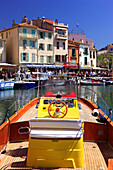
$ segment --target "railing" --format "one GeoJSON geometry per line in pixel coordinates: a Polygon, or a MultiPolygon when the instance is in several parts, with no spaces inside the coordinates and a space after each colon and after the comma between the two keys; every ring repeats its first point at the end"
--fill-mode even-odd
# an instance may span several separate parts
{"type": "MultiPolygon", "coordinates": [[[[48,90],[48,86],[49,88],[49,92],[50,91],[52,90],[55,94],[57,92],[55,91],[53,86],[49,87],[50,86],[50,84],[48,85],[43,85],[42,82],[36,87],[32,88],[28,90],[24,90],[22,94],[20,92],[20,95],[16,101],[7,109],[7,112],[5,116],[5,120],[7,120],[8,122],[9,117],[14,114],[16,113],[16,111],[23,107],[26,103],[30,102],[31,99],[32,101],[32,99],[45,94],[48,90]],[[44,86],[46,87],[44,90],[44,86]],[[40,87],[40,91],[39,89],[40,87]]],[[[112,110],[101,97],[99,94],[98,94],[93,90],[87,87],[80,86],[79,85],[77,89],[76,87],[76,94],[78,98],[83,97],[91,101],[92,103],[97,105],[104,113],[104,114],[108,116],[111,120],[112,122],[112,110]]],[[[71,90],[74,90],[75,92],[75,87],[72,89],[72,85],[70,82],[71,88],[71,90]]],[[[74,78],[74,81],[78,82],[77,81],[77,77],[76,76],[76,81],[74,78]]],[[[69,79],[71,77],[71,78],[75,76],[70,76],[69,75],[69,79]]],[[[57,91],[56,87],[55,88],[57,91]]]]}
{"type": "Polygon", "coordinates": [[[93,90],[87,87],[81,87],[80,86],[81,90],[77,90],[81,92],[81,95],[79,92],[79,97],[83,97],[91,101],[92,103],[97,105],[104,113],[104,115],[107,115],[111,120],[112,121],[113,121],[112,118],[112,110],[101,97],[99,94],[98,94],[93,90]]]}

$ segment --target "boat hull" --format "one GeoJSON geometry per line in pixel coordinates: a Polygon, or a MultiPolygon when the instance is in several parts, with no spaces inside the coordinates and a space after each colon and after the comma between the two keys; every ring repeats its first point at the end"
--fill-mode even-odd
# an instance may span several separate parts
{"type": "Polygon", "coordinates": [[[14,87],[14,89],[24,89],[31,88],[35,87],[35,82],[15,82],[14,87]]]}
{"type": "Polygon", "coordinates": [[[0,90],[9,90],[14,88],[14,82],[12,81],[6,81],[4,82],[0,82],[0,90]]]}

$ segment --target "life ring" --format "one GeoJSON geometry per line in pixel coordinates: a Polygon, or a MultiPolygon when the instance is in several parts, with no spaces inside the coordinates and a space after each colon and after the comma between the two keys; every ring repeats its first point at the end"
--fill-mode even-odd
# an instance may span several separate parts
{"type": "Polygon", "coordinates": [[[35,74],[32,74],[32,78],[35,78],[35,74]]]}

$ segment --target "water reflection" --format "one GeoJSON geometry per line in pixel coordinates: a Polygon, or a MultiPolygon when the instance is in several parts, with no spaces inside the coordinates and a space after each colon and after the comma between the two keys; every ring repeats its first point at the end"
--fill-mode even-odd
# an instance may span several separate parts
{"type": "MultiPolygon", "coordinates": [[[[28,96],[30,96],[30,99],[34,99],[33,98],[38,96],[38,90],[36,89],[32,90],[12,90],[0,91],[0,122],[2,122],[4,118],[8,108],[10,107],[15,100],[18,100],[18,108],[21,107],[22,103],[21,101],[23,95],[24,104],[28,102],[28,96]]],[[[108,106],[112,109],[113,109],[113,86],[111,85],[107,86],[88,86],[88,88],[89,88],[97,92],[105,101],[108,106]]],[[[58,91],[62,93],[64,93],[64,92],[68,94],[73,91],[73,92],[75,91],[77,95],[77,89],[72,85],[68,85],[66,86],[53,86],[55,87],[49,86],[44,86],[41,88],[40,89],[40,93],[43,97],[47,91],[52,91],[53,93],[57,93],[58,91]]],[[[86,91],[86,95],[89,100],[93,100],[93,97],[95,100],[94,102],[98,104],[99,106],[99,101],[100,103],[98,96],[94,96],[96,97],[94,98],[93,94],[94,95],[91,91],[86,91]]],[[[84,97],[83,94],[85,93],[84,88],[82,88],[87,86],[82,86],[80,87],[81,89],[81,93],[80,95],[84,97]]],[[[11,113],[12,116],[13,112],[13,110],[11,113]]],[[[80,92],[78,88],[78,93],[80,92]]]]}

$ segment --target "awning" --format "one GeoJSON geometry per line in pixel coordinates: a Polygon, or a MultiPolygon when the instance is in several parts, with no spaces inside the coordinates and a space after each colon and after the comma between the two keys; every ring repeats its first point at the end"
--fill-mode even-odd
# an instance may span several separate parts
{"type": "Polygon", "coordinates": [[[67,31],[67,29],[58,27],[56,27],[56,30],[60,30],[67,31]]]}
{"type": "Polygon", "coordinates": [[[78,63],[64,63],[64,67],[73,67],[78,68],[79,67],[78,63]]]}
{"type": "Polygon", "coordinates": [[[27,68],[63,68],[65,66],[55,65],[27,65],[27,68]]]}

